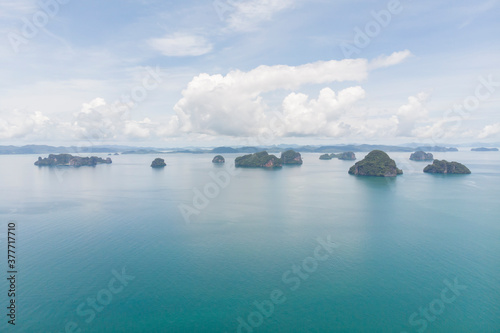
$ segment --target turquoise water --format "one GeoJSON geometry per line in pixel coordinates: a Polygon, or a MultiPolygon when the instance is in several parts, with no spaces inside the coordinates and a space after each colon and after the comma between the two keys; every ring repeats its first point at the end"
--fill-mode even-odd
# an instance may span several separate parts
{"type": "MultiPolygon", "coordinates": [[[[2,276],[6,276],[6,234],[8,220],[15,220],[17,227],[17,307],[16,328],[7,325],[7,283],[4,277],[0,283],[1,318],[0,331],[43,332],[68,332],[172,332],[238,332],[248,332],[500,332],[500,153],[451,152],[434,154],[435,158],[460,161],[471,169],[472,175],[439,176],[421,173],[426,163],[408,161],[409,153],[389,153],[406,173],[396,179],[360,178],[346,174],[353,161],[320,161],[317,154],[303,154],[304,164],[299,167],[285,167],[280,170],[242,169],[227,178],[226,168],[212,165],[210,155],[163,154],[168,167],[154,171],[148,166],[157,155],[112,155],[113,164],[93,167],[52,169],[34,167],[35,155],[0,156],[0,264],[2,276]],[[455,292],[444,290],[448,304],[442,301],[443,290],[456,279],[461,287],[455,292]],[[202,201],[195,190],[204,191],[206,185],[211,198],[202,201]],[[192,209],[189,223],[184,219],[179,207],[192,209]],[[328,236],[336,247],[319,247],[318,238],[327,243],[328,236]],[[94,308],[86,302],[97,297],[103,302],[94,308]],[[123,270],[129,277],[121,284],[116,278],[123,270]],[[225,181],[216,186],[210,172],[225,181]],[[427,310],[431,304],[434,310],[420,315],[419,308],[427,310]],[[293,273],[293,266],[302,267],[299,273],[293,273]],[[259,311],[254,302],[265,306],[259,311]]],[[[226,165],[231,165],[237,155],[226,154],[226,165]]]]}

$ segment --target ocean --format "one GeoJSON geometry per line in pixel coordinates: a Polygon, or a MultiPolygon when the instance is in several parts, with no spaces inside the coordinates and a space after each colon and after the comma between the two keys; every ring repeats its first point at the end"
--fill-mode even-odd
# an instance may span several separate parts
{"type": "MultiPolygon", "coordinates": [[[[225,166],[212,165],[212,154],[112,155],[113,164],[93,167],[61,168],[37,167],[33,165],[39,155],[0,155],[0,267],[3,277],[0,282],[1,332],[408,332],[500,332],[500,153],[465,151],[434,153],[435,158],[462,162],[473,172],[469,175],[434,175],[421,172],[428,163],[409,161],[409,153],[388,153],[405,173],[397,178],[374,178],[350,176],[347,172],[353,161],[318,160],[320,154],[302,153],[304,164],[273,170],[231,168],[238,154],[224,154],[225,166]],[[7,235],[9,223],[15,224],[15,327],[8,323],[10,276],[7,264],[7,235]],[[159,170],[149,167],[155,157],[163,157],[168,166],[159,170]]],[[[357,153],[358,161],[367,153],[357,153]]]]}

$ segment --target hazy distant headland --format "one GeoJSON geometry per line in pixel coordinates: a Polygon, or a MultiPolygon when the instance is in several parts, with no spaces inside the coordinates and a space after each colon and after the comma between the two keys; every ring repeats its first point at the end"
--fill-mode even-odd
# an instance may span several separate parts
{"type": "Polygon", "coordinates": [[[334,153],[357,152],[369,152],[373,150],[380,150],[388,152],[412,152],[420,150],[431,152],[443,152],[458,151],[457,147],[431,146],[423,146],[417,147],[389,145],[378,145],[362,144],[317,146],[313,145],[282,145],[264,146],[223,147],[209,148],[198,148],[194,147],[182,148],[132,147],[134,146],[106,145],[101,145],[81,147],[72,146],[68,147],[60,146],[36,145],[14,146],[0,146],[0,154],[54,154],[67,153],[71,154],[86,153],[111,153],[134,154],[182,153],[199,154],[216,154],[239,153],[253,154],[265,150],[271,153],[281,153],[292,149],[298,152],[305,153],[334,153]]]}

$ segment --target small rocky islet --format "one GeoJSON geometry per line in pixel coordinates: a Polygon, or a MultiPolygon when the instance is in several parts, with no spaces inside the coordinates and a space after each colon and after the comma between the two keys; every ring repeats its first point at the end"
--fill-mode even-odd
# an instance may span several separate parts
{"type": "Polygon", "coordinates": [[[415,152],[410,155],[410,160],[417,161],[430,161],[434,160],[434,158],[432,153],[425,153],[425,152],[420,150],[415,152]]]}
{"type": "Polygon", "coordinates": [[[286,165],[299,165],[303,164],[303,160],[302,159],[301,154],[293,150],[288,150],[286,151],[281,153],[281,155],[280,159],[281,159],[283,164],[286,165]]]}
{"type": "Polygon", "coordinates": [[[86,157],[74,156],[70,154],[51,154],[46,158],[38,157],[38,160],[33,165],[40,166],[51,166],[49,167],[58,166],[69,166],[73,167],[88,166],[95,166],[98,164],[111,164],[112,162],[111,158],[104,159],[96,156],[86,157]]]}
{"type": "Polygon", "coordinates": [[[330,159],[336,158],[340,160],[356,160],[356,157],[354,152],[341,152],[343,153],[334,154],[336,153],[326,154],[320,155],[319,159],[322,160],[332,160],[330,159]]]}
{"type": "Polygon", "coordinates": [[[166,166],[164,159],[160,158],[154,158],[156,159],[152,161],[151,166],[153,168],[162,168],[166,166]]]}
{"type": "Polygon", "coordinates": [[[268,154],[266,150],[261,152],[259,152],[242,156],[237,157],[235,160],[235,167],[261,168],[275,168],[282,167],[283,164],[281,159],[273,155],[268,154]]]}
{"type": "Polygon", "coordinates": [[[374,150],[368,153],[364,159],[356,163],[349,169],[348,173],[352,175],[361,176],[388,177],[394,177],[403,173],[403,171],[397,168],[395,161],[390,158],[386,153],[380,150],[374,150]]]}
{"type": "Polygon", "coordinates": [[[424,173],[447,174],[471,174],[471,171],[464,165],[460,163],[452,161],[453,162],[449,162],[445,160],[434,160],[433,163],[425,167],[423,171],[424,173]]]}
{"type": "Polygon", "coordinates": [[[301,154],[293,150],[288,150],[283,152],[282,151],[280,158],[265,151],[255,153],[237,157],[235,160],[235,167],[262,168],[278,168],[284,165],[301,165],[303,162],[301,154]]]}
{"type": "Polygon", "coordinates": [[[219,164],[225,163],[225,160],[223,156],[221,155],[217,155],[212,159],[212,163],[219,164]]]}

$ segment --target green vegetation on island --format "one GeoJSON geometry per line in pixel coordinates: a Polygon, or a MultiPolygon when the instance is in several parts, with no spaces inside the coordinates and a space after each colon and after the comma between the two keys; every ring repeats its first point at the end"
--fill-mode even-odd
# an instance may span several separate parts
{"type": "Polygon", "coordinates": [[[344,152],[336,154],[333,153],[329,154],[324,154],[319,157],[320,160],[330,160],[334,158],[338,158],[340,160],[356,160],[356,157],[354,152],[349,152],[344,152]]]}
{"type": "Polygon", "coordinates": [[[471,172],[467,167],[460,163],[456,162],[449,162],[445,160],[433,160],[433,164],[429,165],[424,168],[423,172],[428,173],[451,174],[470,174],[471,172]]]}
{"type": "Polygon", "coordinates": [[[156,159],[152,161],[151,166],[153,168],[162,168],[166,166],[164,159],[160,158],[156,158],[156,159]]]}
{"type": "Polygon", "coordinates": [[[301,154],[293,150],[288,150],[286,151],[281,153],[281,156],[282,164],[287,165],[299,165],[303,164],[302,157],[301,159],[301,154]]]}
{"type": "Polygon", "coordinates": [[[214,163],[218,164],[225,163],[225,160],[223,156],[221,155],[217,155],[213,158],[212,163],[214,163]]]}
{"type": "Polygon", "coordinates": [[[268,154],[267,151],[257,152],[259,153],[250,154],[238,157],[235,160],[235,167],[254,167],[273,168],[282,166],[282,160],[274,155],[268,154]]]}
{"type": "Polygon", "coordinates": [[[394,177],[403,173],[402,170],[398,169],[394,160],[391,159],[385,152],[378,150],[373,150],[362,160],[356,163],[349,169],[348,173],[354,175],[365,176],[388,177],[394,177]]]}
{"type": "Polygon", "coordinates": [[[110,164],[113,162],[109,157],[105,159],[98,157],[94,156],[88,157],[84,157],[74,156],[70,154],[60,154],[56,155],[54,154],[50,154],[47,158],[38,157],[38,160],[34,164],[38,166],[71,166],[75,167],[86,166],[94,166],[98,164],[110,164]]]}
{"type": "Polygon", "coordinates": [[[425,152],[420,150],[415,152],[410,155],[410,160],[417,161],[431,161],[434,159],[432,153],[425,153],[425,152]]]}

